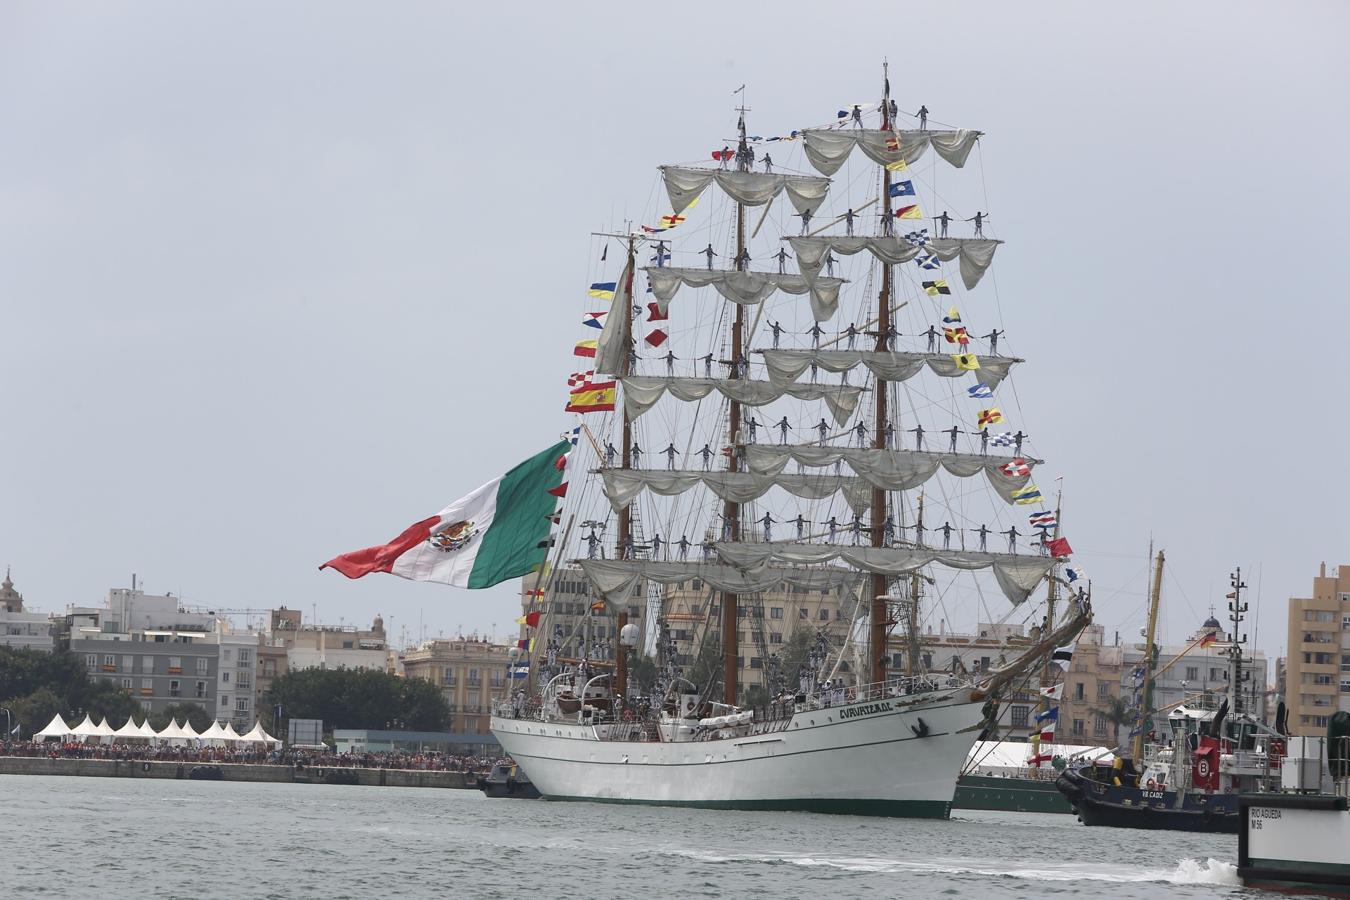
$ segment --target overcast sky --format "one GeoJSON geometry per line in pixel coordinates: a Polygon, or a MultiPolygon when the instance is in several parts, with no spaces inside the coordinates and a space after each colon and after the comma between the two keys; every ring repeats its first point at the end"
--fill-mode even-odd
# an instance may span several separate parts
{"type": "Polygon", "coordinates": [[[592,230],[654,213],[657,163],[702,159],[732,131],[731,90],[747,83],[754,130],[770,133],[828,120],[842,104],[875,99],[884,56],[900,107],[987,132],[974,165],[944,180],[979,179],[1002,247],[994,267],[999,311],[1024,365],[1016,391],[1037,451],[1065,483],[1065,528],[1094,582],[1100,623],[1130,634],[1142,624],[1149,537],[1169,552],[1163,637],[1179,642],[1221,598],[1235,564],[1260,594],[1259,646],[1282,652],[1287,597],[1306,594],[1319,561],[1350,563],[1345,406],[1347,192],[1347,7],[1340,3],[1138,3],[822,4],[61,3],[0,6],[0,559],[37,609],[94,603],[138,572],[148,589],[216,608],[299,607],[329,623],[392,619],[394,632],[508,631],[516,586],[472,593],[377,576],[353,583],[316,566],[336,553],[385,540],[545,445],[570,424],[558,401],[578,329],[576,292],[594,273],[592,230]]]}

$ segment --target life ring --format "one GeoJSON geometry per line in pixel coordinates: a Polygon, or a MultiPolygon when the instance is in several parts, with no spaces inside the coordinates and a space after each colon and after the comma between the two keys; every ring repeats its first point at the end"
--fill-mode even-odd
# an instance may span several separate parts
{"type": "Polygon", "coordinates": [[[1150,790],[1156,790],[1158,786],[1156,780],[1150,777],[1147,782],[1147,788],[1150,790]]]}
{"type": "Polygon", "coordinates": [[[142,767],[142,772],[150,772],[151,767],[149,762],[143,762],[142,767]]]}

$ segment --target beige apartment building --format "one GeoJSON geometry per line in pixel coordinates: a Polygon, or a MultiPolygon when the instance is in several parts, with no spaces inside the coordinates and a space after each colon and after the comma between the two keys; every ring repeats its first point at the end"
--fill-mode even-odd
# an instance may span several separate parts
{"type": "Polygon", "coordinates": [[[440,687],[450,708],[452,719],[447,731],[465,735],[485,735],[490,733],[491,700],[504,698],[508,690],[507,666],[511,659],[510,646],[472,637],[466,638],[428,640],[405,652],[402,660],[405,677],[428,680],[440,687]]]}
{"type": "Polygon", "coordinates": [[[1315,736],[1324,733],[1330,715],[1339,710],[1350,710],[1350,565],[1342,565],[1329,576],[1323,562],[1313,582],[1311,597],[1291,598],[1289,602],[1285,684],[1290,730],[1297,735],[1315,736]]]}

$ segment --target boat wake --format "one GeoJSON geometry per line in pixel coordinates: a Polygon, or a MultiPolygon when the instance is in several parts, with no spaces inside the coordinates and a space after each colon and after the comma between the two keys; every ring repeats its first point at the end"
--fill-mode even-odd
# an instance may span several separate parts
{"type": "Polygon", "coordinates": [[[1059,882],[1084,881],[1126,883],[1158,882],[1176,884],[1200,884],[1240,886],[1235,864],[1212,858],[1201,860],[1192,858],[1182,859],[1174,869],[1157,869],[1117,864],[1078,862],[1055,863],[1051,862],[1020,863],[1004,860],[977,861],[965,859],[900,859],[877,857],[829,857],[782,854],[715,854],[692,851],[675,851],[680,855],[710,863],[757,863],[829,868],[857,873],[975,875],[1059,882]]]}

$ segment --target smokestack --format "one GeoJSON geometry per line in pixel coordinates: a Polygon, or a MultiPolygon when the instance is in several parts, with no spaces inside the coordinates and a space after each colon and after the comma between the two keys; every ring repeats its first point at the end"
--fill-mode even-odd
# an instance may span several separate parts
{"type": "Polygon", "coordinates": [[[131,581],[131,591],[135,592],[137,585],[137,577],[136,573],[133,573],[131,581]]]}

